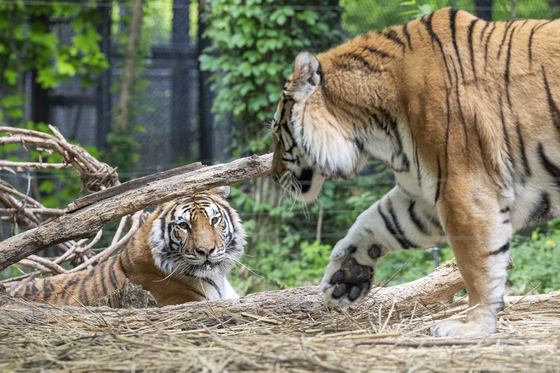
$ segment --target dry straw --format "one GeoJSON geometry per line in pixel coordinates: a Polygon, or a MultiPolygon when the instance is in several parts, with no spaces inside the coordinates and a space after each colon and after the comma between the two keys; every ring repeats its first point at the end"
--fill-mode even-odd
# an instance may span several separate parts
{"type": "MultiPolygon", "coordinates": [[[[560,363],[559,345],[560,317],[558,310],[544,308],[532,313],[507,313],[500,316],[496,335],[479,338],[433,338],[429,336],[429,326],[450,316],[442,312],[433,314],[391,313],[388,307],[385,312],[369,312],[357,308],[342,312],[318,307],[308,312],[291,315],[257,315],[240,312],[228,312],[218,305],[219,313],[208,312],[205,316],[193,317],[192,307],[208,308],[208,304],[168,307],[157,310],[139,310],[117,311],[106,307],[89,309],[79,313],[77,308],[34,304],[19,299],[0,298],[0,332],[0,372],[24,371],[75,372],[181,371],[188,372],[258,371],[301,372],[315,371],[344,372],[466,372],[496,371],[517,372],[559,371],[560,363]]],[[[453,311],[467,310],[464,304],[453,311]]]]}

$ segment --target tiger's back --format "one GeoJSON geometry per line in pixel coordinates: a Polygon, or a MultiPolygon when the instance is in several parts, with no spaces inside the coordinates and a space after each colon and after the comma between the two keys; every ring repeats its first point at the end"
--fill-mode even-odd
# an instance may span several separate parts
{"type": "Polygon", "coordinates": [[[34,281],[19,286],[10,291],[10,295],[27,299],[31,301],[61,305],[71,305],[75,306],[88,305],[94,301],[110,294],[124,285],[127,278],[126,273],[123,268],[122,258],[120,256],[113,257],[89,270],[72,273],[63,274],[34,281]]]}

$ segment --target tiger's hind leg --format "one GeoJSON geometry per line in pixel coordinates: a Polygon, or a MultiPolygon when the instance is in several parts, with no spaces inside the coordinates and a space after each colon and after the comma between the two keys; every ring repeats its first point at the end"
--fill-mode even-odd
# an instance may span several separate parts
{"type": "Polygon", "coordinates": [[[492,334],[496,331],[497,315],[504,307],[503,298],[505,294],[506,272],[509,260],[509,246],[512,234],[512,228],[509,215],[510,209],[509,205],[499,206],[505,202],[499,200],[500,192],[495,190],[490,191],[475,187],[476,188],[447,188],[457,191],[446,194],[439,207],[460,272],[465,282],[469,298],[469,310],[466,316],[466,323],[456,320],[445,321],[433,327],[432,332],[433,336],[463,336],[492,334]]]}

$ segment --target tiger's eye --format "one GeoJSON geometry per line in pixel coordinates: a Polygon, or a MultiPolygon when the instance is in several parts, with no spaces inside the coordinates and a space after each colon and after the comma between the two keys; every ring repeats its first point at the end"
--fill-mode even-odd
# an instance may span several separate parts
{"type": "Polygon", "coordinates": [[[182,229],[186,229],[188,228],[188,224],[185,222],[181,222],[178,226],[182,229]]]}
{"type": "Polygon", "coordinates": [[[211,221],[212,224],[214,225],[218,223],[219,219],[218,217],[214,217],[211,221]]]}

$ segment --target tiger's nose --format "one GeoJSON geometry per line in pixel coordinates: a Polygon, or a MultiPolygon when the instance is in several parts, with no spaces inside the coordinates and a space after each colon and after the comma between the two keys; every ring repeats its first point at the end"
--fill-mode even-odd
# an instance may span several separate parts
{"type": "Polygon", "coordinates": [[[198,248],[196,249],[198,253],[205,256],[209,256],[215,249],[215,247],[210,247],[212,248],[198,248]]]}

